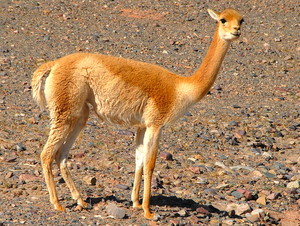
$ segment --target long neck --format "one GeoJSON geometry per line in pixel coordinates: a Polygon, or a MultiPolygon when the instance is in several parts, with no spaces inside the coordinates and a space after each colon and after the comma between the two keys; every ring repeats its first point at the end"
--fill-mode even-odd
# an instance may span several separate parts
{"type": "Polygon", "coordinates": [[[189,76],[189,81],[195,88],[193,95],[194,101],[198,102],[202,97],[206,95],[206,94],[212,86],[216,78],[223,60],[231,42],[222,40],[219,36],[219,25],[218,25],[213,38],[212,42],[206,55],[200,67],[196,73],[190,77],[189,76]]]}

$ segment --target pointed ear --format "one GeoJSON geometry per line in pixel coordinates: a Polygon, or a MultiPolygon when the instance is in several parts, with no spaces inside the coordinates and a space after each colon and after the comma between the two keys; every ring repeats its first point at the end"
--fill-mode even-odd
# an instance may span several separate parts
{"type": "Polygon", "coordinates": [[[211,17],[217,21],[218,21],[219,17],[219,13],[216,12],[210,9],[208,9],[208,13],[209,13],[211,17]]]}

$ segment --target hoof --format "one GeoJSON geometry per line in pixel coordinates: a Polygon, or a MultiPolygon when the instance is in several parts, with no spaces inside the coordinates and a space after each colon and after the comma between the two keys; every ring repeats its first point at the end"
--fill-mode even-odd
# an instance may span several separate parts
{"type": "Polygon", "coordinates": [[[58,205],[54,207],[56,208],[55,209],[59,211],[66,212],[66,211],[65,207],[60,206],[62,205],[58,205]]]}
{"type": "Polygon", "coordinates": [[[158,214],[145,214],[145,218],[150,220],[157,221],[160,219],[160,215],[158,214]]]}
{"type": "Polygon", "coordinates": [[[84,209],[92,209],[92,205],[88,203],[84,202],[80,203],[78,203],[78,207],[79,206],[84,209]]]}
{"type": "Polygon", "coordinates": [[[133,207],[135,209],[143,209],[142,205],[138,203],[139,204],[134,204],[133,207]]]}

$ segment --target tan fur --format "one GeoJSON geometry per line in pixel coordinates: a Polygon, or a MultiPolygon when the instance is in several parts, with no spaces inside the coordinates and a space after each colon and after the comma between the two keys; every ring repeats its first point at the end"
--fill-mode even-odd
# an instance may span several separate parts
{"type": "Polygon", "coordinates": [[[48,62],[37,69],[34,74],[32,82],[33,92],[33,97],[43,109],[46,101],[50,112],[51,120],[51,130],[46,144],[41,154],[42,166],[51,201],[58,210],[64,211],[66,209],[60,205],[56,194],[51,165],[55,159],[70,190],[74,199],[84,208],[89,208],[88,204],[83,201],[73,181],[66,164],[68,153],[73,143],[81,130],[85,125],[89,115],[89,105],[91,105],[100,119],[115,124],[137,126],[136,173],[132,195],[133,207],[138,208],[144,208],[145,218],[153,219],[149,204],[151,189],[151,180],[155,164],[160,133],[163,126],[173,122],[184,114],[186,110],[201,99],[209,90],[213,84],[231,41],[239,37],[242,18],[238,12],[230,8],[220,13],[209,10],[210,15],[218,21],[217,28],[213,40],[206,56],[199,70],[192,77],[182,77],[160,67],[150,64],[136,61],[97,54],[91,54],[85,53],[68,55],[55,61],[48,62]],[[144,188],[143,204],[139,204],[139,192],[143,172],[145,181],[144,188]],[[45,99],[41,90],[42,79],[48,75],[45,84],[45,99]],[[226,19],[226,23],[219,22],[222,19],[226,19]]]}

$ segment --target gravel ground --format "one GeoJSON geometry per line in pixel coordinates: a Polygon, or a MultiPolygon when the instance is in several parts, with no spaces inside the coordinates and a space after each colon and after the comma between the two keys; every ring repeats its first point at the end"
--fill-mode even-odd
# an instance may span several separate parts
{"type": "Polygon", "coordinates": [[[257,1],[194,1],[190,0],[166,1],[123,1],[119,0],[87,1],[21,1],[3,0],[0,5],[0,202],[0,225],[207,225],[299,225],[300,185],[300,75],[299,57],[300,52],[299,27],[300,6],[297,0],[257,1]],[[162,66],[174,72],[188,76],[192,75],[200,65],[210,44],[215,28],[215,22],[208,16],[207,7],[220,11],[229,7],[237,9],[245,16],[245,23],[242,28],[242,37],[231,45],[216,82],[208,95],[175,124],[164,129],[154,175],[151,203],[152,210],[162,216],[156,221],[149,221],[143,218],[143,211],[132,209],[130,198],[134,175],[134,146],[135,128],[116,127],[99,121],[93,113],[87,125],[72,148],[69,163],[71,173],[84,198],[93,205],[93,209],[77,211],[68,190],[55,164],[54,173],[61,204],[68,207],[66,213],[56,212],[50,203],[47,189],[42,175],[39,155],[46,141],[49,130],[49,115],[47,111],[41,112],[31,98],[31,78],[33,71],[42,63],[74,52],[95,52],[144,61],[162,66]]]}

